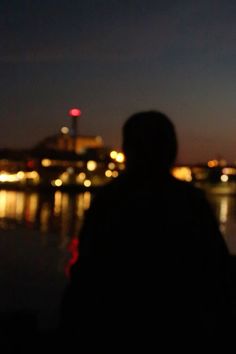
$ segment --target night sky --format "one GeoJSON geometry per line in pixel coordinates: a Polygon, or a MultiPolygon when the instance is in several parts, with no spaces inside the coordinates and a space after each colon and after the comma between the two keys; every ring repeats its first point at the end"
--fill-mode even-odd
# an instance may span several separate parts
{"type": "Polygon", "coordinates": [[[58,132],[62,126],[70,123],[67,113],[70,107],[80,107],[83,113],[80,119],[79,128],[81,134],[101,135],[106,145],[119,148],[121,144],[121,127],[126,118],[133,113],[142,110],[156,109],[165,112],[175,124],[179,139],[180,148],[178,161],[184,163],[205,161],[211,158],[221,157],[231,162],[236,161],[236,0],[197,0],[175,1],[163,0],[45,0],[0,0],[0,147],[22,148],[32,146],[45,137],[58,132]]]}

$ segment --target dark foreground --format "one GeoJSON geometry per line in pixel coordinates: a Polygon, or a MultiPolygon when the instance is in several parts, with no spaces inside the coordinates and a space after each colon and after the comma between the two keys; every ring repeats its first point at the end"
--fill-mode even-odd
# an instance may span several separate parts
{"type": "MultiPolygon", "coordinates": [[[[68,255],[65,250],[58,246],[58,238],[53,235],[45,235],[33,230],[18,229],[17,232],[13,230],[1,230],[0,235],[0,247],[1,251],[0,264],[0,353],[6,354],[31,353],[41,353],[45,351],[60,352],[68,353],[74,348],[80,348],[76,338],[65,338],[63,331],[59,331],[60,314],[60,303],[67,280],[63,271],[63,266],[68,259],[68,255]]],[[[236,330],[236,257],[232,255],[230,260],[229,275],[229,285],[231,297],[231,303],[232,323],[229,324],[232,330],[228,336],[233,336],[236,330]]]]}

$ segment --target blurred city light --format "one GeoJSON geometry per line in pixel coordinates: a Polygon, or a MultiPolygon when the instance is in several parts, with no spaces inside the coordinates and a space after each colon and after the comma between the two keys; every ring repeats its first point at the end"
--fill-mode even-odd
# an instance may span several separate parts
{"type": "Polygon", "coordinates": [[[92,160],[91,160],[87,162],[87,169],[90,171],[94,171],[97,167],[97,162],[92,160]]]}
{"type": "Polygon", "coordinates": [[[227,182],[229,178],[227,175],[223,174],[222,176],[221,174],[221,181],[223,182],[227,182]]]}
{"type": "Polygon", "coordinates": [[[64,134],[68,134],[69,132],[69,128],[65,126],[64,125],[61,129],[61,133],[64,134]]]}
{"type": "Polygon", "coordinates": [[[90,187],[91,185],[91,181],[88,179],[87,178],[84,182],[84,186],[86,187],[90,187]]]}
{"type": "Polygon", "coordinates": [[[112,176],[112,171],[110,170],[106,170],[105,172],[105,176],[109,178],[110,177],[112,176]]]}
{"type": "Polygon", "coordinates": [[[112,159],[116,159],[118,153],[116,153],[118,152],[114,150],[110,152],[110,156],[112,159]]]}
{"type": "Polygon", "coordinates": [[[51,166],[52,162],[50,159],[45,159],[47,158],[43,159],[41,162],[41,164],[43,167],[47,167],[51,166]]]}
{"type": "Polygon", "coordinates": [[[72,117],[77,117],[81,115],[82,113],[80,109],[76,108],[73,108],[69,110],[69,115],[72,117]]]}
{"type": "Polygon", "coordinates": [[[118,153],[115,159],[116,159],[116,161],[120,163],[124,162],[125,158],[125,157],[123,153],[118,153]]]}
{"type": "Polygon", "coordinates": [[[174,167],[172,171],[173,176],[178,179],[189,182],[193,181],[192,180],[192,173],[190,168],[188,167],[174,167]]]}

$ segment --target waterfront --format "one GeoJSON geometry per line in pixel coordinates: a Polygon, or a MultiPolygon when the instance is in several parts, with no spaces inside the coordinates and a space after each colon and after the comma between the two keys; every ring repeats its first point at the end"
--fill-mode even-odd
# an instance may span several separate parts
{"type": "Polygon", "coordinates": [[[1,251],[0,264],[0,281],[1,285],[0,308],[0,313],[25,310],[36,315],[40,329],[54,328],[58,325],[60,303],[63,291],[68,280],[68,271],[74,256],[73,246],[81,226],[84,214],[90,203],[91,196],[90,192],[75,194],[62,193],[58,191],[51,193],[28,192],[8,190],[0,190],[0,247],[1,251]]]}
{"type": "MultiPolygon", "coordinates": [[[[57,326],[59,308],[63,290],[68,280],[67,275],[71,260],[74,256],[73,251],[73,246],[82,224],[85,211],[89,206],[93,195],[88,191],[81,193],[65,193],[58,190],[52,193],[44,193],[7,190],[0,190],[0,241],[1,253],[0,262],[1,268],[0,281],[2,286],[0,312],[11,310],[20,310],[24,309],[37,312],[37,317],[42,328],[57,326]]],[[[218,219],[222,231],[231,254],[236,255],[236,196],[223,194],[207,194],[208,198],[218,219]]]]}
{"type": "MultiPolygon", "coordinates": [[[[88,191],[81,193],[70,193],[62,192],[58,190],[51,193],[40,193],[36,191],[27,192],[1,189],[0,192],[0,230],[15,230],[15,232],[25,230],[26,235],[29,230],[34,231],[39,233],[43,243],[47,244],[49,238],[49,234],[53,235],[55,242],[55,246],[59,249],[65,249],[72,238],[77,236],[83,221],[84,213],[89,206],[93,195],[88,191]]],[[[236,255],[236,196],[229,194],[220,194],[208,193],[207,197],[212,207],[231,253],[236,255]]]]}

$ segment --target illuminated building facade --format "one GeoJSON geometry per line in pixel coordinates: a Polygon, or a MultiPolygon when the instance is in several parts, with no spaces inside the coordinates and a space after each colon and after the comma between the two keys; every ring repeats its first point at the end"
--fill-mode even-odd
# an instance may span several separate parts
{"type": "MultiPolygon", "coordinates": [[[[48,137],[37,144],[34,148],[27,150],[14,150],[4,149],[0,150],[0,186],[7,187],[15,186],[22,188],[32,187],[69,188],[80,187],[87,188],[101,186],[113,178],[118,177],[125,167],[125,157],[123,153],[108,148],[104,146],[102,138],[98,136],[77,136],[75,146],[73,139],[69,134],[69,128],[63,127],[60,134],[48,137]]],[[[177,178],[194,184],[200,187],[213,190],[221,193],[236,192],[236,164],[228,165],[223,161],[211,160],[204,164],[190,166],[184,165],[175,165],[172,170],[172,174],[177,178]]]]}
{"type": "Polygon", "coordinates": [[[104,147],[103,139],[99,136],[81,136],[73,137],[68,133],[70,132],[64,129],[67,127],[63,127],[60,133],[46,138],[37,144],[37,148],[60,150],[61,151],[73,151],[79,154],[84,152],[88,149],[99,149],[104,147]]]}

